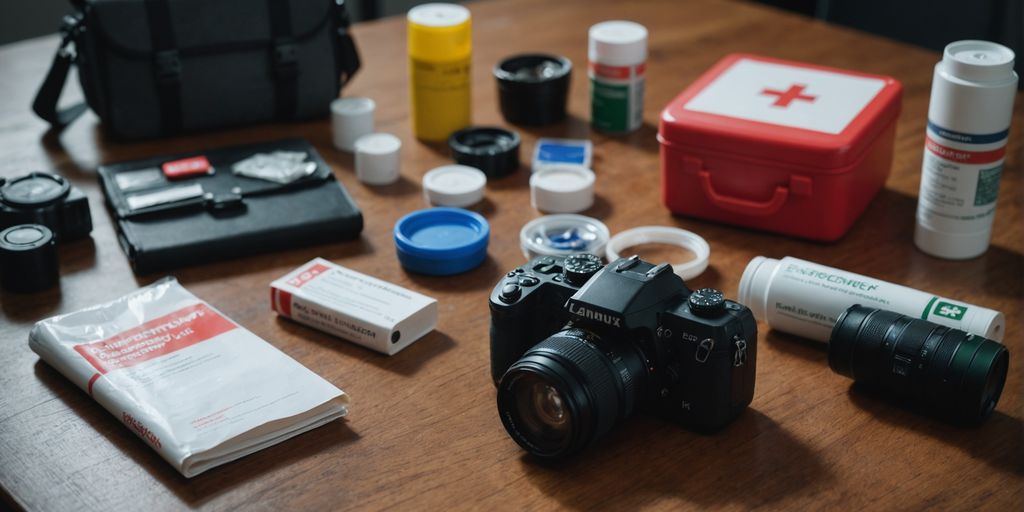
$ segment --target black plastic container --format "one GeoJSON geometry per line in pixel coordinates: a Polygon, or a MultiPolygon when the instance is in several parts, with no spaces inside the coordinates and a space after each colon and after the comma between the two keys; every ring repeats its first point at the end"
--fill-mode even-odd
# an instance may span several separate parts
{"type": "Polygon", "coordinates": [[[542,54],[521,54],[504,59],[493,69],[497,81],[501,112],[508,123],[522,125],[544,125],[560,122],[566,116],[566,104],[572,67],[571,61],[565,57],[542,54]]]}

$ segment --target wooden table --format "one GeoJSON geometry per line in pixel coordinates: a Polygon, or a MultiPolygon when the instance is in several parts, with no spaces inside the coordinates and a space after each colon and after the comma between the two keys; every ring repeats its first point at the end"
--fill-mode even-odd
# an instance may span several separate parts
{"type": "MultiPolygon", "coordinates": [[[[614,233],[638,225],[675,225],[701,233],[712,244],[712,266],[691,285],[717,287],[734,297],[743,268],[753,255],[796,256],[994,308],[1006,313],[1011,372],[995,415],[979,429],[956,428],[851,391],[851,382],[827,369],[825,346],[761,328],[756,394],[749,410],[718,435],[698,435],[651,417],[634,417],[582,456],[554,468],[535,464],[509,439],[499,421],[489,376],[487,293],[503,272],[523,262],[518,243],[518,228],[539,214],[528,206],[528,170],[490,183],[481,211],[492,224],[489,257],[480,268],[453,279],[405,274],[395,258],[390,228],[400,215],[424,206],[418,183],[424,171],[448,161],[444,151],[416,142],[409,127],[403,18],[397,17],[355,27],[365,66],[345,93],[376,98],[378,127],[403,139],[403,180],[394,186],[370,188],[354,179],[352,157],[332,150],[328,122],[271,126],[134,144],[108,142],[91,115],[55,137],[27,109],[57,41],[50,37],[0,48],[0,174],[10,176],[34,169],[54,169],[69,178],[89,195],[95,227],[91,240],[61,247],[61,289],[33,295],[2,294],[0,341],[0,481],[9,503],[31,509],[57,510],[220,509],[554,509],[744,509],[762,506],[777,509],[1018,509],[1022,500],[1024,328],[1022,321],[1022,97],[1018,101],[991,248],[980,258],[959,262],[934,259],[916,250],[911,241],[932,69],[940,54],[754,5],[709,0],[673,2],[499,0],[469,4],[474,16],[474,121],[502,125],[490,69],[499,58],[520,51],[562,53],[576,63],[568,121],[553,127],[520,130],[527,159],[536,136],[589,137],[594,143],[599,201],[589,213],[604,220],[614,233]],[[179,270],[173,274],[189,289],[353,396],[351,417],[189,480],[182,477],[114,418],[27,349],[27,332],[35,321],[116,298],[160,276],[134,277],[118,245],[95,180],[96,165],[178,151],[301,135],[314,142],[364,210],[367,227],[358,241],[274,253],[179,270]],[[894,76],[905,85],[892,177],[850,233],[836,244],[819,244],[672,216],[659,204],[657,122],[661,107],[724,54],[744,51],[894,76]],[[274,316],[267,303],[267,283],[317,255],[439,298],[439,329],[396,356],[387,357],[274,316]],[[590,132],[585,72],[587,27],[600,20],[631,18],[650,28],[649,76],[643,129],[625,137],[610,137],[590,132]]],[[[642,254],[652,258],[672,255],[650,246],[642,254]]]]}

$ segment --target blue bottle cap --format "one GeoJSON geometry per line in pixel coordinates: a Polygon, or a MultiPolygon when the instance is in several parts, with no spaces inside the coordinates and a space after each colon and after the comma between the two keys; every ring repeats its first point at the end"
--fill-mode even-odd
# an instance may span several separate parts
{"type": "Polygon", "coordinates": [[[476,213],[458,208],[439,207],[415,211],[399,219],[394,228],[394,238],[400,263],[408,270],[418,273],[432,275],[452,275],[468,271],[480,265],[486,256],[490,228],[485,218],[476,213]]]}

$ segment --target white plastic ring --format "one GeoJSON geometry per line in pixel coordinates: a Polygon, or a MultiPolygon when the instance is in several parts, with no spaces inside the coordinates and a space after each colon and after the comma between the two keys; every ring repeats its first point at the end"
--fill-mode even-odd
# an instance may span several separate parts
{"type": "Polygon", "coordinates": [[[614,235],[609,241],[606,247],[606,256],[609,263],[617,260],[625,249],[639,245],[651,243],[660,243],[678,246],[693,252],[695,256],[694,260],[672,265],[675,273],[685,280],[697,277],[707,268],[710,256],[710,247],[706,240],[695,233],[678,228],[662,226],[645,226],[630,229],[614,235]]]}

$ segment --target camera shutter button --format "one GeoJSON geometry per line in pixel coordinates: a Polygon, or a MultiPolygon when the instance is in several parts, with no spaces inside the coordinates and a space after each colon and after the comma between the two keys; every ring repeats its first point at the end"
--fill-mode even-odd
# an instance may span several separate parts
{"type": "Polygon", "coordinates": [[[725,311],[725,300],[724,295],[721,291],[711,288],[703,288],[692,292],[688,300],[691,311],[697,316],[707,318],[711,318],[719,316],[725,311]]]}

